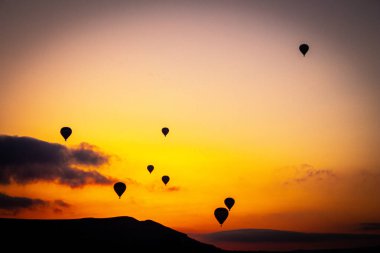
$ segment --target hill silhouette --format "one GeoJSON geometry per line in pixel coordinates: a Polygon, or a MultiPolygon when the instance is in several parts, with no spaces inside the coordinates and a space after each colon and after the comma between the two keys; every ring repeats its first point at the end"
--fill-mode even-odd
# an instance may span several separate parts
{"type": "Polygon", "coordinates": [[[110,252],[110,250],[118,250],[118,252],[223,252],[222,250],[211,245],[202,243],[190,238],[185,234],[169,228],[150,220],[140,221],[130,217],[114,217],[112,218],[92,218],[53,220],[21,219],[0,219],[1,239],[0,250],[8,249],[8,251],[13,252],[26,249],[33,252],[51,252],[64,250],[75,252],[82,250],[86,252],[104,250],[104,252],[110,252]]]}
{"type": "MultiPolygon", "coordinates": [[[[64,251],[75,252],[81,251],[86,252],[110,252],[114,251],[121,252],[207,252],[219,253],[234,252],[244,252],[223,250],[211,244],[203,243],[189,237],[185,234],[164,226],[151,220],[139,221],[131,217],[123,216],[122,217],[102,218],[62,219],[58,220],[38,219],[26,219],[0,218],[0,227],[1,231],[0,236],[0,251],[13,252],[17,252],[21,250],[26,250],[29,252],[62,252],[64,251]]],[[[304,250],[286,251],[294,253],[327,253],[331,252],[338,253],[380,252],[380,246],[364,247],[353,249],[340,249],[304,250]]],[[[213,233],[206,236],[213,237],[222,235],[227,236],[231,234],[231,230],[224,232],[213,233]]],[[[253,230],[249,233],[259,235],[259,230],[255,231],[253,230]]],[[[288,234],[283,240],[293,240],[289,236],[288,234]]],[[[254,251],[268,253],[277,251],[254,251]]],[[[243,230],[232,232],[242,232],[243,230]]],[[[253,251],[243,251],[246,252],[255,252],[253,251]]]]}

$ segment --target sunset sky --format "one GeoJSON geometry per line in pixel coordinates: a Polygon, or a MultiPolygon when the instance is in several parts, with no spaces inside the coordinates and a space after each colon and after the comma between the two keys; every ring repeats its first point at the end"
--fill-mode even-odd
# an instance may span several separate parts
{"type": "Polygon", "coordinates": [[[359,232],[364,223],[380,223],[380,5],[379,1],[79,1],[0,1],[0,199],[9,199],[0,204],[0,217],[39,218],[65,218],[131,216],[139,220],[150,219],[183,232],[207,232],[245,228],[267,228],[311,232],[359,232]],[[224,206],[223,199],[233,197],[236,202],[222,228],[213,216],[215,208],[224,206]],[[115,181],[125,182],[128,188],[119,200],[113,189],[115,181]],[[73,132],[66,143],[59,132],[62,126],[70,126],[73,132]],[[297,47],[302,43],[309,43],[310,49],[304,58],[297,47]],[[161,180],[162,175],[170,175],[170,182],[165,186],[161,180]],[[165,138],[161,132],[163,126],[171,130],[165,138]],[[147,169],[149,163],[156,167],[150,175],[147,169]]]}

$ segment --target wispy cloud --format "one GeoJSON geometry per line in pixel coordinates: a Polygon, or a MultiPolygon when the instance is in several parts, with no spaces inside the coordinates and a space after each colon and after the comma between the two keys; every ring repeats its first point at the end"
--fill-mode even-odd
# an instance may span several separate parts
{"type": "Polygon", "coordinates": [[[290,167],[294,172],[294,176],[291,178],[285,181],[284,185],[293,184],[298,184],[313,180],[321,181],[324,180],[332,178],[336,179],[337,177],[335,173],[332,170],[328,169],[319,169],[314,167],[314,166],[307,164],[302,164],[302,165],[294,167],[290,167]]]}
{"type": "Polygon", "coordinates": [[[168,188],[167,187],[167,191],[172,192],[179,191],[182,189],[178,186],[173,186],[168,188]]]}
{"type": "Polygon", "coordinates": [[[0,192],[0,213],[7,215],[14,215],[24,210],[31,210],[41,208],[52,208],[55,213],[57,209],[61,212],[63,207],[65,209],[70,208],[70,205],[62,200],[48,201],[40,199],[34,198],[21,197],[11,196],[0,192]]]}
{"type": "MultiPolygon", "coordinates": [[[[143,187],[150,192],[163,192],[165,191],[170,192],[174,192],[181,191],[182,189],[181,187],[177,186],[167,186],[156,184],[149,184],[151,185],[147,185],[143,187]]],[[[161,184],[163,184],[162,182],[161,184]]]]}
{"type": "Polygon", "coordinates": [[[71,206],[71,205],[67,203],[62,200],[56,200],[52,203],[55,203],[53,204],[59,207],[66,208],[72,207],[71,206]]]}
{"type": "Polygon", "coordinates": [[[134,186],[141,189],[144,189],[150,192],[161,192],[165,191],[170,192],[174,192],[182,190],[182,188],[178,186],[163,186],[165,185],[161,182],[158,183],[144,184],[134,179],[130,178],[124,178],[119,180],[127,185],[127,187],[134,185],[132,186],[134,186]]]}
{"type": "Polygon", "coordinates": [[[142,186],[142,183],[141,183],[134,179],[130,178],[125,178],[120,181],[124,182],[127,186],[129,185],[133,185],[138,187],[142,186]]]}
{"type": "Polygon", "coordinates": [[[29,137],[7,136],[0,136],[0,184],[7,185],[13,182],[21,184],[43,181],[54,182],[72,187],[80,187],[89,184],[95,184],[106,185],[111,184],[114,180],[101,174],[95,170],[80,170],[77,166],[91,167],[95,168],[108,163],[110,157],[95,150],[93,146],[83,143],[77,147],[70,149],[62,145],[43,141],[29,137]]]}
{"type": "Polygon", "coordinates": [[[380,182],[380,171],[377,167],[377,169],[373,170],[375,169],[369,170],[371,169],[364,169],[359,172],[359,177],[363,183],[374,182],[378,183],[379,182],[380,182]]]}

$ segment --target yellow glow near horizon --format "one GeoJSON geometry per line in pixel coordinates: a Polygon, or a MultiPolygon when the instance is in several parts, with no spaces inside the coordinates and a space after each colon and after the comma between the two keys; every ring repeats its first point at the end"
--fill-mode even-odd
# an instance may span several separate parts
{"type": "Polygon", "coordinates": [[[175,15],[150,11],[141,16],[107,16],[63,31],[36,49],[30,58],[24,59],[9,75],[10,82],[4,90],[1,134],[29,136],[46,141],[72,146],[85,142],[95,145],[103,152],[111,156],[111,163],[98,171],[104,174],[127,182],[127,190],[119,201],[111,186],[87,186],[77,189],[47,183],[1,186],[0,191],[16,196],[25,196],[49,200],[62,199],[72,206],[64,213],[44,212],[20,213],[21,217],[55,218],[129,216],[141,219],[150,219],[184,231],[212,231],[220,228],[213,216],[214,208],[223,206],[224,197],[233,196],[237,201],[224,228],[259,227],[306,230],[334,230],[335,225],[374,219],[380,208],[371,197],[363,197],[370,189],[354,194],[357,181],[353,178],[364,168],[374,168],[380,164],[377,152],[379,136],[373,123],[372,106],[356,83],[362,73],[353,70],[352,62],[334,52],[338,49],[311,32],[299,37],[300,31],[296,27],[285,30],[272,24],[263,28],[264,16],[254,17],[239,13],[216,11],[209,15],[181,10],[175,15]],[[309,163],[316,168],[332,170],[339,176],[319,181],[312,180],[304,184],[285,183],[295,177],[295,169],[286,169],[309,163]],[[308,38],[312,46],[306,58],[296,50],[302,38],[308,38]],[[74,131],[66,144],[59,134],[61,126],[70,126],[74,131]],[[170,175],[171,180],[165,188],[161,181],[161,175],[170,175]],[[171,129],[166,139],[160,132],[165,125],[171,129]],[[368,208],[349,210],[355,203],[360,203],[368,208]],[[147,164],[153,164],[156,168],[151,175],[146,169],[147,164]],[[168,191],[175,186],[178,190],[168,191]],[[341,216],[343,209],[348,212],[341,216]]]}

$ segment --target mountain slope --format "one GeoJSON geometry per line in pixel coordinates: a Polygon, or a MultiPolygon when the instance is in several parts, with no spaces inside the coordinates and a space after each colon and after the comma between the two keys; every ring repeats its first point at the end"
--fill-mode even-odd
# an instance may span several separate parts
{"type": "Polygon", "coordinates": [[[0,250],[10,248],[12,252],[22,249],[35,252],[34,250],[47,252],[67,250],[74,251],[83,250],[87,252],[93,250],[104,250],[108,252],[113,249],[125,252],[146,252],[150,251],[167,252],[221,252],[223,251],[211,245],[204,244],[190,238],[186,235],[152,221],[139,221],[130,217],[116,217],[112,218],[92,218],[61,220],[40,220],[18,219],[0,219],[1,241],[0,246],[0,250]]]}

